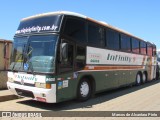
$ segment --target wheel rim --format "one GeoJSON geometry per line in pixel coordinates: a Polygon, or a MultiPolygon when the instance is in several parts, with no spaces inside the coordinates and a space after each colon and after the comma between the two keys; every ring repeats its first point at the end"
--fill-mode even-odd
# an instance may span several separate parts
{"type": "Polygon", "coordinates": [[[137,76],[137,84],[140,84],[141,79],[139,73],[137,76]]]}
{"type": "Polygon", "coordinates": [[[89,91],[89,86],[87,82],[85,81],[83,82],[82,83],[80,87],[80,94],[83,96],[81,97],[86,97],[88,95],[89,91]]]}

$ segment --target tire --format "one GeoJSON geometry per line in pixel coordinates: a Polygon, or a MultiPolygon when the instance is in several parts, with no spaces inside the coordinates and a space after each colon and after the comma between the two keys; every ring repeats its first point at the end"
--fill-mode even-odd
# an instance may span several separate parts
{"type": "Polygon", "coordinates": [[[144,72],[142,76],[142,81],[141,81],[143,84],[147,82],[147,74],[144,72]]]}
{"type": "Polygon", "coordinates": [[[138,85],[136,86],[141,85],[141,77],[140,73],[137,73],[136,78],[136,85],[138,85]]]}
{"type": "Polygon", "coordinates": [[[156,80],[160,79],[159,78],[159,72],[156,72],[156,80]]]}
{"type": "Polygon", "coordinates": [[[88,79],[84,78],[85,79],[80,80],[78,87],[77,94],[78,100],[83,102],[84,101],[88,100],[91,96],[91,85],[88,79]]]}

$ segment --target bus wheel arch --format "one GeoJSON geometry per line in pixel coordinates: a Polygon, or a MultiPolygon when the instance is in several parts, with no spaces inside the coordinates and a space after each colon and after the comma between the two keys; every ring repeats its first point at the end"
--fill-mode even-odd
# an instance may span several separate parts
{"type": "Polygon", "coordinates": [[[141,85],[142,81],[142,72],[138,71],[140,72],[137,72],[136,77],[136,81],[135,79],[136,86],[141,85]]]}
{"type": "Polygon", "coordinates": [[[94,78],[90,75],[86,75],[82,77],[79,81],[77,88],[77,99],[80,101],[85,101],[92,97],[94,95],[95,91],[95,82],[94,78]],[[85,89],[85,91],[82,90],[85,89]],[[88,88],[89,90],[90,91],[87,90],[88,88]],[[84,88],[85,87],[87,88],[84,88]]]}

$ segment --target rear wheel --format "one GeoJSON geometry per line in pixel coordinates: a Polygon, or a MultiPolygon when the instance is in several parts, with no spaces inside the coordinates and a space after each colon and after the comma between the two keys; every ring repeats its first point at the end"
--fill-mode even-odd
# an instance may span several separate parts
{"type": "Polygon", "coordinates": [[[91,85],[88,79],[82,79],[79,84],[78,87],[77,94],[79,102],[80,101],[84,101],[88,100],[91,96],[91,85]]]}
{"type": "Polygon", "coordinates": [[[147,74],[144,72],[142,76],[142,83],[148,82],[147,81],[147,74]]]}
{"type": "Polygon", "coordinates": [[[136,77],[136,84],[137,86],[141,84],[141,76],[139,72],[136,77]]]}

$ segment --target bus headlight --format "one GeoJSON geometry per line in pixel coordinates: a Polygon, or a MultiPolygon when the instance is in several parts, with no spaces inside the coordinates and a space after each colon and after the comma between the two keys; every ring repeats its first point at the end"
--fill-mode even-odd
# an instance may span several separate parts
{"type": "Polygon", "coordinates": [[[9,77],[8,78],[8,82],[12,82],[13,84],[14,80],[14,79],[9,77]]]}
{"type": "Polygon", "coordinates": [[[46,83],[42,83],[36,82],[35,85],[35,87],[48,89],[51,89],[51,84],[46,83]]]}

